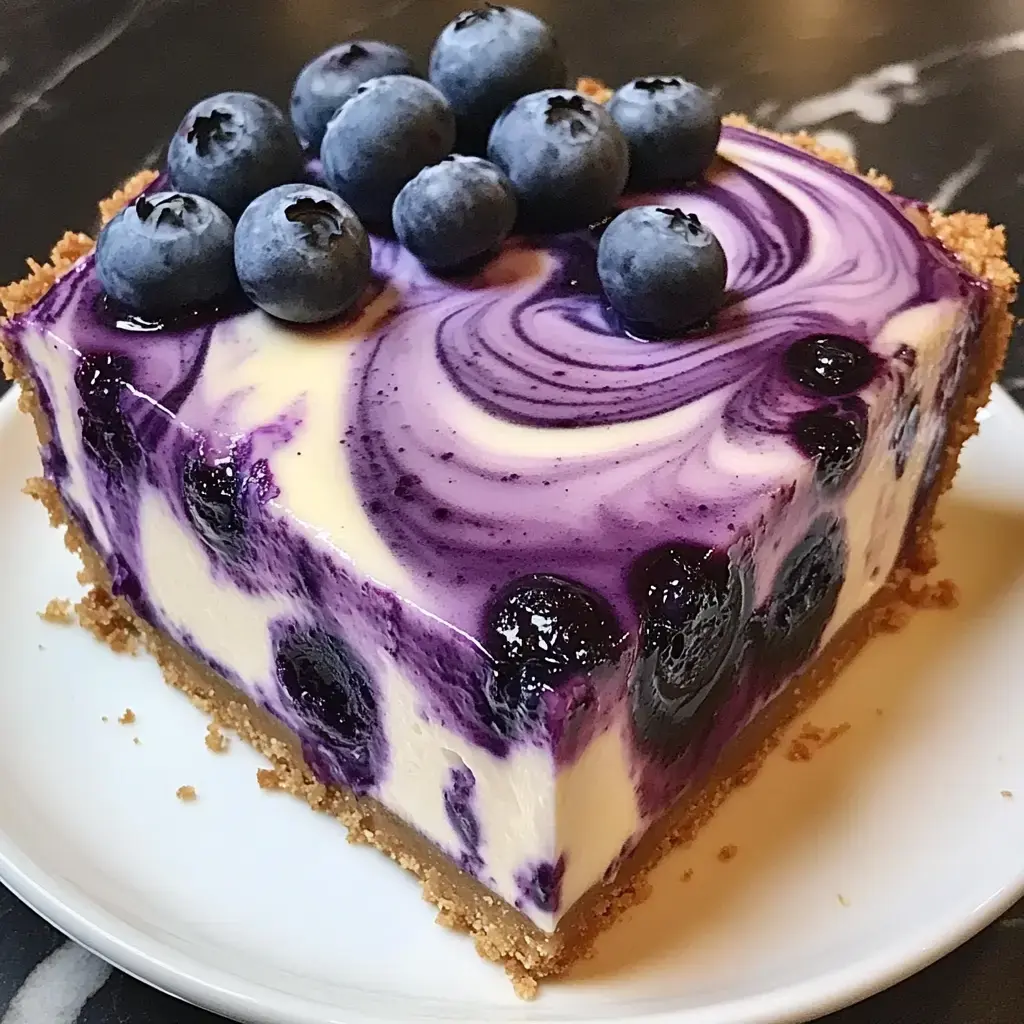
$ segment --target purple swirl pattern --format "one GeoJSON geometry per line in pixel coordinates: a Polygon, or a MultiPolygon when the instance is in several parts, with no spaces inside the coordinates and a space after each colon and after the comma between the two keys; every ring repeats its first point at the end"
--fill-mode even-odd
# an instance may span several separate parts
{"type": "Polygon", "coordinates": [[[747,130],[726,128],[720,158],[705,182],[685,192],[629,197],[629,203],[654,203],[694,212],[718,234],[729,259],[727,303],[711,325],[677,341],[645,343],[627,336],[603,301],[595,267],[596,235],[589,232],[511,244],[476,278],[451,283],[432,278],[394,244],[376,243],[375,268],[399,294],[394,312],[364,346],[350,402],[349,465],[376,530],[457,624],[471,630],[486,594],[520,573],[551,572],[574,577],[606,594],[630,622],[622,581],[630,561],[647,548],[681,538],[728,545],[740,524],[752,522],[801,469],[787,435],[794,417],[815,405],[783,374],[780,357],[792,342],[819,332],[848,335],[871,346],[888,320],[910,307],[948,298],[969,303],[979,287],[938,244],[922,238],[897,199],[817,159],[747,130]]]}

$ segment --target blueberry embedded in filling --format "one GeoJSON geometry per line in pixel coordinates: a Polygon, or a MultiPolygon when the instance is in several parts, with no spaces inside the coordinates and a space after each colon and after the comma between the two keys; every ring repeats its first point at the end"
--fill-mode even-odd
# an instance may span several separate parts
{"type": "Polygon", "coordinates": [[[915,393],[906,405],[895,426],[891,446],[894,452],[894,466],[896,479],[901,479],[904,473],[916,440],[920,424],[921,410],[920,395],[915,393]]]}
{"type": "Polygon", "coordinates": [[[839,335],[817,335],[793,343],[784,354],[784,365],[789,375],[804,388],[817,395],[836,397],[853,394],[868,384],[875,375],[879,362],[876,356],[861,342],[839,335]]]}
{"type": "Polygon", "coordinates": [[[136,609],[145,608],[146,597],[142,583],[138,576],[124,557],[117,552],[107,558],[107,569],[112,581],[111,592],[116,596],[122,596],[128,599],[136,609]]]}
{"type": "Polygon", "coordinates": [[[485,629],[485,645],[495,661],[487,692],[496,730],[509,740],[528,733],[540,722],[544,697],[565,681],[587,675],[618,660],[623,633],[606,601],[577,583],[553,576],[531,575],[514,582],[496,597],[489,611],[485,629]]]}
{"type": "Polygon", "coordinates": [[[781,681],[801,668],[815,652],[836,607],[845,576],[848,551],[843,524],[833,516],[823,515],[813,523],[804,538],[790,551],[779,568],[771,594],[765,607],[759,614],[763,632],[763,643],[759,663],[766,674],[776,681],[781,681]]]}
{"type": "Polygon", "coordinates": [[[750,568],[734,555],[701,545],[679,544],[649,552],[632,568],[630,583],[641,621],[638,658],[630,687],[630,704],[639,745],[660,760],[672,761],[682,754],[704,725],[718,703],[718,697],[734,678],[745,648],[744,637],[751,608],[753,589],[750,568]]]}
{"type": "Polygon", "coordinates": [[[948,355],[940,374],[934,407],[940,415],[941,428],[930,445],[915,500],[913,515],[915,519],[933,498],[932,489],[945,461],[951,426],[950,414],[965,382],[965,371],[968,365],[967,350],[967,337],[976,336],[980,322],[972,315],[956,339],[952,353],[948,355]]]}
{"type": "Polygon", "coordinates": [[[383,741],[376,689],[365,666],[355,653],[340,637],[319,626],[302,626],[291,624],[276,639],[274,652],[277,677],[296,712],[324,748],[309,750],[310,745],[304,741],[307,757],[313,767],[328,775],[336,771],[342,782],[359,794],[375,785],[382,767],[383,741]]]}
{"type": "Polygon", "coordinates": [[[524,902],[528,902],[544,913],[557,913],[561,905],[561,893],[566,865],[566,857],[563,853],[554,863],[543,861],[532,865],[516,875],[516,882],[521,894],[516,906],[520,906],[524,902]]]}
{"type": "Polygon", "coordinates": [[[185,509],[193,528],[206,545],[214,550],[233,558],[241,554],[245,546],[245,526],[242,502],[244,480],[232,454],[209,462],[200,451],[187,457],[183,471],[183,490],[185,509]]]}
{"type": "Polygon", "coordinates": [[[797,417],[792,426],[793,440],[801,452],[815,462],[815,479],[825,492],[836,492],[852,479],[860,464],[867,436],[866,412],[861,405],[848,404],[845,408],[826,407],[804,413],[797,417]]]}
{"type": "Polygon", "coordinates": [[[498,733],[509,740],[532,730],[539,722],[542,712],[541,706],[544,695],[552,690],[551,673],[547,668],[531,662],[521,664],[501,663],[495,666],[487,692],[487,698],[493,714],[493,723],[498,733]]]}
{"type": "Polygon", "coordinates": [[[452,768],[448,783],[443,791],[443,799],[446,815],[462,846],[460,864],[467,872],[474,873],[483,865],[479,850],[481,840],[481,829],[473,804],[476,785],[476,778],[468,767],[452,768]]]}
{"type": "Polygon", "coordinates": [[[83,445],[89,457],[113,477],[120,477],[139,463],[141,452],[136,436],[122,409],[121,401],[126,385],[131,381],[134,367],[131,359],[127,355],[112,353],[98,353],[82,357],[75,371],[75,382],[83,404],[78,410],[83,445]]]}
{"type": "Polygon", "coordinates": [[[972,316],[957,335],[951,356],[947,355],[940,377],[936,401],[937,406],[944,414],[948,413],[963,382],[964,372],[968,362],[967,339],[975,335],[979,328],[976,318],[972,316]]]}

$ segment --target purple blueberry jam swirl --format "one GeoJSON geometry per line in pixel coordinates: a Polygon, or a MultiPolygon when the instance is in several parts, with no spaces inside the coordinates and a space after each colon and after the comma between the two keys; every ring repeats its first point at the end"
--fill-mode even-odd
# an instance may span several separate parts
{"type": "Polygon", "coordinates": [[[475,777],[469,768],[451,768],[448,784],[443,789],[443,800],[446,816],[460,842],[460,849],[456,859],[464,870],[473,874],[477,873],[484,863],[480,855],[481,835],[480,824],[474,808],[475,777]]]}
{"type": "MultiPolygon", "coordinates": [[[[377,656],[384,650],[419,690],[424,714],[498,757],[518,743],[549,743],[559,763],[572,762],[630,695],[636,746],[653,766],[640,787],[645,813],[672,798],[815,650],[837,605],[851,550],[845,504],[872,452],[879,396],[896,396],[904,411],[882,440],[895,481],[903,477],[918,438],[946,415],[968,358],[968,335],[982,313],[985,288],[906,216],[906,204],[811,156],[745,130],[726,128],[717,164],[692,189],[628,198],[693,213],[719,238],[729,262],[726,301],[711,322],[668,342],[630,338],[603,299],[596,272],[597,229],[509,241],[486,267],[458,278],[435,277],[393,241],[372,240],[375,286],[347,322],[310,329],[282,327],[253,309],[158,324],[119,315],[102,295],[89,258],[16,325],[73,344],[75,401],[88,480],[72,487],[58,442],[44,455],[69,505],[109,560],[116,585],[150,618],[140,523],[144,495],[155,490],[198,544],[215,577],[248,594],[281,596],[291,611],[273,626],[272,682],[222,673],[261,692],[270,709],[298,731],[319,776],[372,792],[389,769],[377,656]],[[910,337],[892,329],[900,315],[928,307],[945,310],[959,340],[925,418],[910,337]],[[543,581],[546,623],[524,642],[518,627],[539,612],[500,604],[530,581],[543,581]]],[[[467,779],[454,779],[446,807],[469,859],[478,848],[467,779]]],[[[527,890],[536,905],[558,905],[555,867],[527,890]]],[[[938,466],[933,458],[920,480],[927,487],[938,466]]]]}
{"type": "Polygon", "coordinates": [[[375,529],[452,622],[473,631],[490,592],[527,573],[547,573],[583,582],[611,601],[627,623],[632,617],[624,592],[624,568],[643,552],[681,539],[722,547],[733,543],[735,524],[755,520],[782,482],[778,474],[757,475],[743,456],[795,452],[818,461],[822,485],[837,493],[855,475],[860,454],[859,399],[835,397],[866,389],[886,368],[870,350],[886,323],[908,308],[947,298],[968,305],[978,301],[977,286],[937,244],[923,238],[896,202],[865,182],[775,142],[737,129],[725,129],[723,153],[738,163],[721,163],[693,190],[654,198],[696,212],[723,243],[729,263],[728,301],[711,325],[668,343],[641,343],[626,336],[602,299],[595,271],[596,236],[585,232],[510,246],[478,277],[454,283],[431,278],[395,246],[377,243],[374,266],[400,293],[394,311],[362,348],[350,413],[348,463],[375,529]],[[821,367],[797,365],[818,358],[821,367]]]}

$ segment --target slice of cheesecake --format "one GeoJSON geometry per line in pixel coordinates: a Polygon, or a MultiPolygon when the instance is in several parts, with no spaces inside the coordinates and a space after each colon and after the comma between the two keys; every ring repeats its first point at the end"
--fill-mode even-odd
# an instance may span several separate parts
{"type": "MultiPolygon", "coordinates": [[[[374,291],[354,319],[311,329],[282,324],[249,305],[162,321],[130,315],[102,294],[88,237],[67,234],[47,264],[0,293],[7,312],[0,354],[39,430],[44,477],[30,485],[82,558],[92,591],[82,614],[117,647],[141,640],[159,660],[168,681],[271,758],[259,784],[295,792],[417,875],[445,923],[471,932],[482,955],[504,963],[524,994],[580,957],[598,932],[642,892],[646,869],[705,822],[733,785],[750,777],[780,732],[875,632],[890,628],[921,595],[918,579],[933,566],[933,512],[1003,359],[1017,277],[1004,261],[1004,235],[979,215],[944,215],[889,194],[888,183],[804,138],[775,138],[730,120],[708,179],[687,191],[626,199],[697,213],[721,241],[728,260],[728,302],[710,325],[674,342],[643,343],[627,336],[607,310],[595,273],[596,231],[512,240],[475,276],[435,278],[394,242],[373,239],[374,291]]],[[[107,218],[153,180],[143,174],[104,205],[107,218]]]]}

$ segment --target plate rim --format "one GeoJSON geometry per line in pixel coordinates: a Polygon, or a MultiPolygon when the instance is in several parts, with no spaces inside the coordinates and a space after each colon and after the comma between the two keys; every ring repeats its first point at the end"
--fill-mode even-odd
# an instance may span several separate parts
{"type": "MultiPolygon", "coordinates": [[[[163,993],[234,1020],[263,1024],[383,1024],[410,1019],[375,1015],[288,994],[220,968],[208,966],[156,940],[96,904],[87,895],[36,865],[0,825],[0,881],[18,898],[54,928],[120,970],[163,993]]],[[[831,1013],[877,994],[924,969],[979,933],[1024,895],[1024,864],[998,891],[966,913],[950,911],[913,931],[901,933],[893,942],[860,959],[799,982],[724,1002],[689,1008],[665,1008],[663,997],[652,1001],[651,1011],[622,1017],[569,1016],[564,1012],[523,1017],[513,1012],[490,1020],[515,1021],[557,1020],[581,1024],[606,1024],[613,1019],[629,1024],[796,1024],[831,1013]]],[[[1024,436],[1024,411],[998,383],[978,419],[1007,418],[1024,436]]],[[[18,415],[16,384],[0,397],[0,432],[18,415]]],[[[491,1024],[482,1018],[461,1017],[462,1024],[491,1024]]]]}

